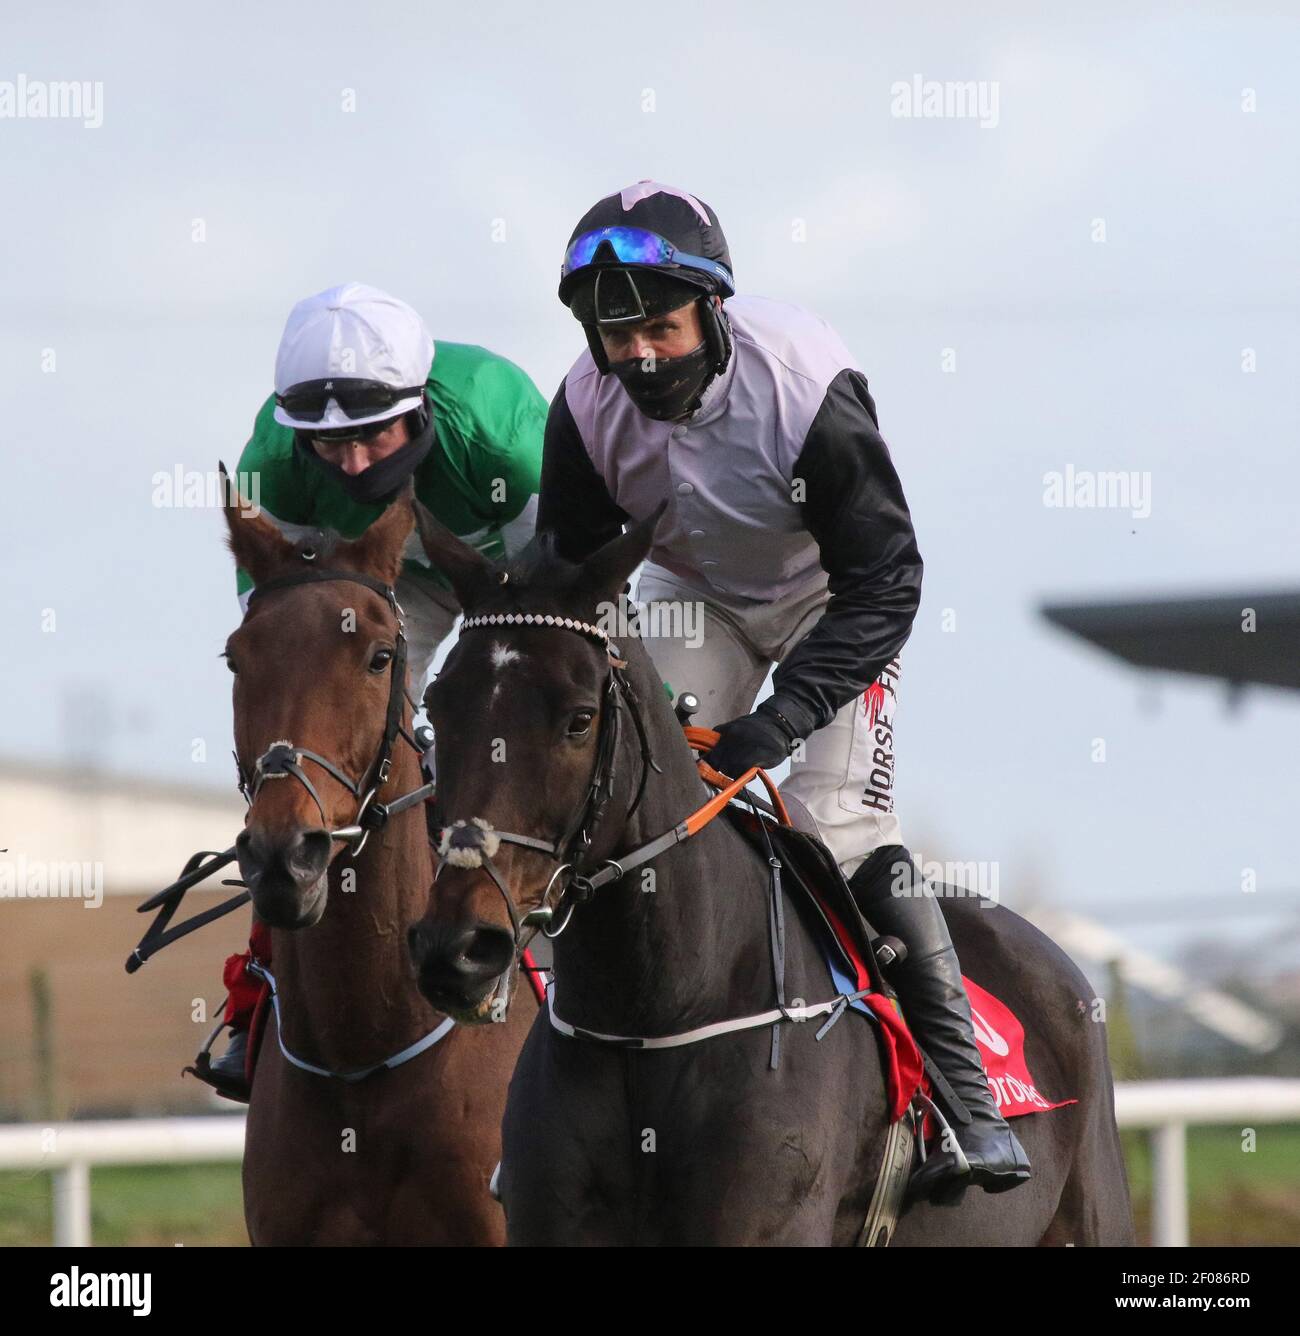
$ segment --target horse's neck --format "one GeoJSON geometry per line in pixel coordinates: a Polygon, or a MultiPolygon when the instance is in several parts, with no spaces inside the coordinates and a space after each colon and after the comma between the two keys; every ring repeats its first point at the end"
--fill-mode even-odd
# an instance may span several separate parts
{"type": "MultiPolygon", "coordinates": [[[[590,902],[579,906],[555,946],[557,1013],[567,1022],[606,1033],[657,1034],[676,1032],[726,1016],[765,1009],[772,1004],[770,947],[767,935],[768,868],[723,816],[689,839],[598,891],[590,902]]],[[[643,649],[628,645],[629,670],[661,775],[651,772],[640,808],[624,823],[610,856],[632,851],[681,822],[709,796],[643,649]]],[[[616,771],[622,781],[603,818],[617,828],[632,798],[641,765],[635,729],[623,729],[616,771]]]]}
{"type": "MultiPolygon", "coordinates": [[[[423,803],[393,817],[384,829],[373,833],[356,859],[342,853],[330,866],[327,909],[318,925],[293,932],[275,931],[273,968],[280,994],[285,1043],[298,1057],[333,1070],[355,1069],[386,1059],[434,1028],[439,1018],[415,989],[406,947],[406,930],[422,914],[433,875],[423,803]]],[[[385,795],[389,800],[418,787],[422,780],[415,754],[400,744],[385,795]]]]}

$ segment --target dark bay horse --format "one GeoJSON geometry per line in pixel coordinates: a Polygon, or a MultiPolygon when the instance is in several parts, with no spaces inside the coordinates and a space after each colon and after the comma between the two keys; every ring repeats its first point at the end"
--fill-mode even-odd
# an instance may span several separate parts
{"type": "MultiPolygon", "coordinates": [[[[425,698],[437,736],[438,804],[446,855],[426,914],[410,935],[422,991],[440,1009],[473,1022],[506,993],[517,945],[544,898],[555,911],[553,1016],[581,1033],[561,1032],[544,1011],[535,1019],[511,1083],[503,1130],[502,1196],[511,1244],[614,1245],[847,1245],[856,1241],[867,1211],[887,1127],[884,1079],[875,1030],[862,1016],[846,1016],[817,1040],[820,1022],[785,1024],[775,1070],[770,1025],[652,1050],[605,1040],[673,1037],[716,1022],[766,1013],[775,1003],[769,868],[760,853],[723,819],[631,869],[621,867],[709,797],[650,658],[631,634],[601,643],[601,613],[616,604],[650,544],[654,519],[631,528],[577,567],[557,559],[543,540],[502,570],[420,516],[425,549],[455,587],[467,614],[461,638],[425,698]]],[[[1004,1196],[968,1190],[956,1206],[913,1206],[894,1237],[900,1245],[1100,1245],[1132,1242],[1126,1180],[1115,1125],[1103,1026],[1092,1021],[1091,990],[1075,966],[1043,935],[1008,910],[955,899],[944,906],[968,976],[996,991],[1031,1027],[1027,1056],[1040,1090],[1079,1103],[1016,1121],[1034,1167],[1033,1181],[1004,1196]]],[[[785,904],[784,999],[812,1006],[836,995],[821,950],[800,912],[785,904]]]]}
{"type": "Polygon", "coordinates": [[[500,1025],[453,1027],[417,993],[405,944],[405,928],[426,906],[433,867],[422,800],[393,815],[356,851],[330,834],[354,825],[365,789],[377,783],[372,803],[386,803],[420,789],[423,779],[415,746],[396,732],[389,766],[372,773],[393,719],[409,735],[411,720],[396,609],[388,598],[413,521],[409,499],[398,499],[353,543],[325,533],[291,543],[265,518],[233,501],[227,508],[231,551],[259,588],[226,648],[234,680],[234,726],[238,764],[253,801],[236,847],[256,912],[273,930],[272,972],[278,988],[284,1048],[311,1067],[354,1076],[439,1033],[436,1042],[403,1063],[353,1081],[302,1070],[286,1059],[269,1018],[252,1087],[243,1174],[247,1226],[254,1244],[502,1244],[505,1221],[487,1186],[499,1156],[499,1131],[509,1076],[532,1018],[522,1006],[500,1025]]]}

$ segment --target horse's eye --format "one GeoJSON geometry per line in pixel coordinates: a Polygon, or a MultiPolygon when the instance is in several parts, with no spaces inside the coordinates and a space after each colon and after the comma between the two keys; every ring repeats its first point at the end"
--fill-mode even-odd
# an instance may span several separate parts
{"type": "Polygon", "coordinates": [[[222,655],[230,672],[235,675],[238,672],[237,665],[231,656],[227,653],[222,655]]]}
{"type": "Polygon", "coordinates": [[[591,710],[581,710],[574,713],[570,720],[566,735],[575,738],[585,736],[590,730],[595,712],[591,710]]]}
{"type": "Polygon", "coordinates": [[[392,650],[382,649],[375,653],[370,662],[368,670],[372,673],[380,673],[392,662],[394,655],[392,650]]]}

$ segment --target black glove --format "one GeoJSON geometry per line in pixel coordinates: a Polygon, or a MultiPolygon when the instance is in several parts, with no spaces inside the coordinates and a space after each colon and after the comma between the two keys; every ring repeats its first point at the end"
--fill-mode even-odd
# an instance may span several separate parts
{"type": "Polygon", "coordinates": [[[714,769],[731,778],[737,778],[753,765],[769,770],[789,758],[795,739],[790,729],[774,710],[761,706],[752,713],[718,726],[719,741],[703,759],[714,769]]]}

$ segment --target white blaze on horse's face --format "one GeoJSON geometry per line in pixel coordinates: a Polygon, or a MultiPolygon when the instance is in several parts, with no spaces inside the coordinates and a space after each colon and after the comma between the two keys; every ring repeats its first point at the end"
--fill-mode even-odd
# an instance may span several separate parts
{"type": "Polygon", "coordinates": [[[509,665],[520,661],[521,657],[520,652],[502,642],[494,642],[491,649],[491,661],[493,669],[499,671],[509,665]]]}
{"type": "MultiPolygon", "coordinates": [[[[520,662],[522,657],[519,651],[502,642],[493,642],[490,653],[490,659],[493,671],[499,673],[509,665],[520,662]]],[[[494,703],[500,694],[502,685],[498,680],[493,686],[490,701],[494,703]]]]}

